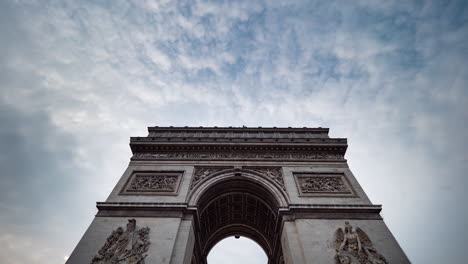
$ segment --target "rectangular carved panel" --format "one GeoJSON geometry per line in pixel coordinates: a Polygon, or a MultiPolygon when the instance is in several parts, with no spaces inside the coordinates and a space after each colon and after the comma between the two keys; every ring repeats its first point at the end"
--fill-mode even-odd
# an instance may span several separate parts
{"type": "Polygon", "coordinates": [[[141,172],[136,171],[132,174],[123,189],[121,194],[141,194],[164,195],[173,195],[177,194],[177,193],[183,173],[184,172],[178,171],[163,171],[147,172],[149,171],[141,172]]]}
{"type": "Polygon", "coordinates": [[[294,176],[298,190],[300,196],[355,196],[354,192],[346,178],[343,173],[294,173],[294,176]]]}

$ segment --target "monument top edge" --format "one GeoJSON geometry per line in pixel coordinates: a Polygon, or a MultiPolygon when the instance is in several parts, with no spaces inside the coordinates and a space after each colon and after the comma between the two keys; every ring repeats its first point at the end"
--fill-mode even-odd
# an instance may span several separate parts
{"type": "Polygon", "coordinates": [[[239,127],[234,127],[230,126],[228,127],[208,126],[210,127],[201,126],[197,127],[193,126],[153,126],[148,128],[148,132],[165,131],[203,131],[210,132],[221,131],[226,132],[230,131],[241,132],[304,132],[324,134],[328,134],[330,128],[315,127],[317,128],[307,127],[254,127],[249,127],[245,126],[239,127]]]}

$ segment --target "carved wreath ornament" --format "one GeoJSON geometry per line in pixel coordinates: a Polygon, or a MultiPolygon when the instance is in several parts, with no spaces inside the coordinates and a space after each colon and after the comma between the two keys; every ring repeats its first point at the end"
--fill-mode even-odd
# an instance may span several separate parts
{"type": "Polygon", "coordinates": [[[136,226],[136,220],[131,218],[128,222],[125,230],[121,227],[119,227],[115,230],[112,233],[107,239],[103,247],[98,252],[92,260],[90,264],[145,264],[146,253],[148,250],[150,245],[149,236],[150,228],[146,227],[138,229],[136,226]]]}
{"type": "Polygon", "coordinates": [[[373,246],[371,241],[365,232],[359,227],[354,232],[352,226],[347,222],[345,222],[344,232],[342,228],[338,228],[335,234],[335,245],[337,253],[336,252],[335,258],[336,264],[386,264],[388,263],[384,257],[380,254],[377,251],[373,246]]]}

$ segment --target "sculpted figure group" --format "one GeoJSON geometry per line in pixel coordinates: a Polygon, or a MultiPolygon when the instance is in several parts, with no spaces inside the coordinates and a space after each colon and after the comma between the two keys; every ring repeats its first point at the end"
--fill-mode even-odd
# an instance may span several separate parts
{"type": "Polygon", "coordinates": [[[358,228],[354,231],[352,226],[346,221],[344,231],[340,227],[335,233],[335,243],[337,254],[336,252],[335,259],[337,264],[387,264],[386,259],[380,254],[377,251],[373,246],[372,243],[367,235],[362,229],[358,228]]]}
{"type": "Polygon", "coordinates": [[[339,178],[333,177],[309,177],[300,185],[302,193],[317,192],[343,192],[348,191],[347,187],[345,185],[339,178]]]}
{"type": "Polygon", "coordinates": [[[129,219],[125,232],[122,227],[117,227],[107,239],[105,245],[101,248],[96,256],[92,259],[91,264],[145,264],[146,252],[148,251],[150,243],[149,236],[150,229],[148,227],[136,229],[136,219],[129,219]]]}
{"type": "Polygon", "coordinates": [[[130,185],[128,189],[130,191],[173,191],[176,189],[177,181],[177,176],[151,175],[137,175],[133,180],[130,185]]]}

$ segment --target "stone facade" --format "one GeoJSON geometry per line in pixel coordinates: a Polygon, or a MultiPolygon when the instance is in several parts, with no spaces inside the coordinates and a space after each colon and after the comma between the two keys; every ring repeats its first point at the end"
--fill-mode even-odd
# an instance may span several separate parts
{"type": "Polygon", "coordinates": [[[207,254],[217,242],[229,236],[243,236],[253,239],[262,247],[271,263],[410,263],[380,216],[381,206],[372,204],[351,172],[344,157],[347,147],[346,139],[329,139],[327,128],[256,128],[150,127],[148,136],[132,138],[130,144],[133,154],[130,164],[106,201],[97,203],[98,214],[66,263],[157,263],[190,264],[206,263],[207,254]]]}

